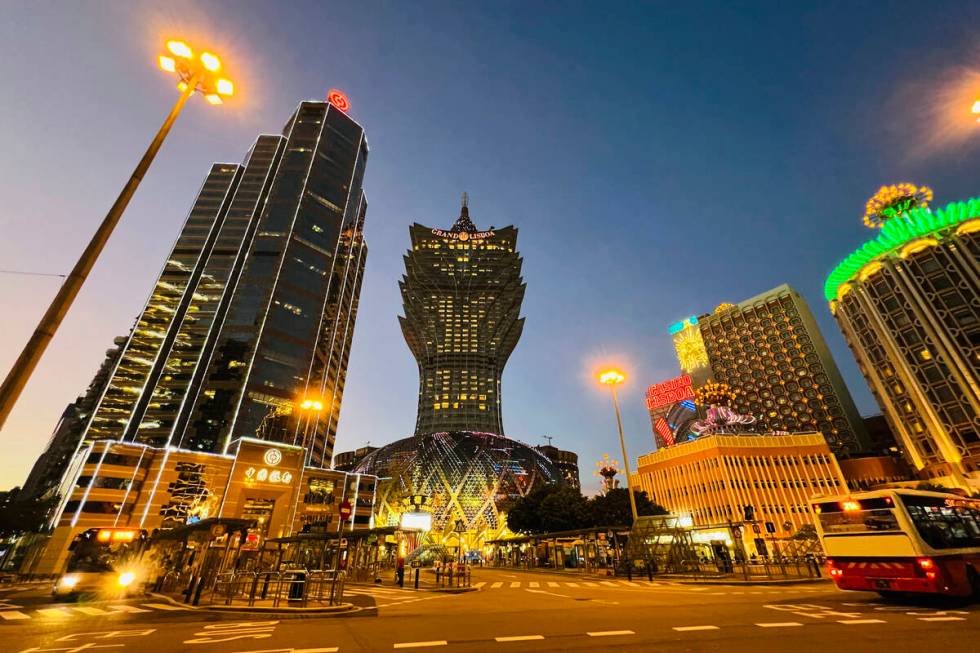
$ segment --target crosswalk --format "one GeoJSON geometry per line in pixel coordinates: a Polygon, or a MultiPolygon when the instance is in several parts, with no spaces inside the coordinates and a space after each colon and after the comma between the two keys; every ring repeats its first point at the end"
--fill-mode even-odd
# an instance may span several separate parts
{"type": "Polygon", "coordinates": [[[13,609],[5,608],[0,610],[0,623],[9,622],[17,622],[35,619],[60,620],[69,620],[81,617],[106,617],[129,614],[148,613],[156,611],[166,612],[177,611],[185,611],[190,609],[178,605],[163,603],[145,603],[140,605],[122,604],[104,605],[100,607],[88,606],[73,606],[61,605],[53,607],[30,609],[25,608],[13,609]]]}
{"type": "Polygon", "coordinates": [[[667,581],[627,580],[578,580],[578,581],[480,581],[472,582],[472,587],[481,590],[582,588],[591,589],[619,589],[628,588],[632,589],[655,588],[694,592],[702,592],[713,595],[754,595],[827,591],[822,587],[778,587],[748,586],[752,589],[743,589],[728,585],[691,585],[667,581]]]}

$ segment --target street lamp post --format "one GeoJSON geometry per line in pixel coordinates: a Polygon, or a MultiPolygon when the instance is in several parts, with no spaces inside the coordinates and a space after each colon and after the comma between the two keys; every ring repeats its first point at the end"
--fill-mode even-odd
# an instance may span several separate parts
{"type": "Polygon", "coordinates": [[[625,443],[617,394],[616,390],[616,386],[622,383],[625,379],[624,374],[616,370],[609,370],[599,374],[599,382],[610,386],[621,447],[625,474],[632,515],[634,524],[636,523],[638,516],[635,498],[630,475],[630,468],[625,443]]]}
{"type": "Polygon", "coordinates": [[[221,61],[213,53],[203,52],[196,60],[190,47],[182,41],[170,40],[166,47],[175,56],[163,55],[159,56],[159,65],[163,70],[178,74],[180,95],[119,195],[64,282],[0,387],[0,428],[2,428],[15,403],[86,279],[187,100],[196,92],[202,92],[210,104],[221,104],[221,96],[232,96],[234,88],[232,82],[217,75],[221,68],[221,61]]]}

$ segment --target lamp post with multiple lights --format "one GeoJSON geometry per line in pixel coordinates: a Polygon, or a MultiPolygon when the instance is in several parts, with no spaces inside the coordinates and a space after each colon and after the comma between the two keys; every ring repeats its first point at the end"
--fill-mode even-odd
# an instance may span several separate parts
{"type": "Polygon", "coordinates": [[[623,459],[624,470],[626,478],[627,489],[630,502],[631,509],[634,525],[639,517],[638,516],[635,498],[630,476],[630,470],[623,432],[621,418],[616,389],[616,386],[625,381],[625,376],[622,372],[612,369],[601,373],[598,378],[601,383],[609,386],[611,391],[623,459]]]}
{"type": "Polygon", "coordinates": [[[222,104],[222,96],[231,96],[234,91],[233,82],[219,75],[222,67],[220,59],[206,50],[196,57],[188,44],[178,40],[170,40],[166,45],[170,54],[159,56],[158,63],[163,70],[177,74],[180,79],[178,86],[181,94],[121,192],[64,282],[21,353],[18,357],[0,388],[0,429],[5,422],[28,380],[84,283],[184,105],[195,92],[201,92],[210,104],[222,104]]]}

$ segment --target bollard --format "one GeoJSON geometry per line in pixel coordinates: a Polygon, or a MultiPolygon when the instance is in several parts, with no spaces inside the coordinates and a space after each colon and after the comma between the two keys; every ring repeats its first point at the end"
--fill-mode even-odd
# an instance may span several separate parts
{"type": "Polygon", "coordinates": [[[416,567],[415,571],[414,584],[414,589],[417,590],[419,589],[419,585],[420,569],[416,567]]]}
{"type": "Polygon", "coordinates": [[[204,588],[203,577],[199,577],[197,581],[197,585],[195,589],[193,601],[193,605],[199,605],[201,595],[204,588]]]}
{"type": "Polygon", "coordinates": [[[627,577],[628,581],[632,582],[632,565],[629,563],[627,563],[626,566],[627,577]]]}
{"type": "Polygon", "coordinates": [[[653,575],[652,566],[648,560],[646,565],[648,580],[652,582],[653,578],[653,575]]]}

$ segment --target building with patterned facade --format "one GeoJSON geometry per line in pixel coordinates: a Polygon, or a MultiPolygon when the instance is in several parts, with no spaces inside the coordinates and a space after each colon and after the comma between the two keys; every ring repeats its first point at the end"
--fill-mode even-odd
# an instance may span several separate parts
{"type": "Polygon", "coordinates": [[[549,444],[533,447],[538,451],[545,455],[554,465],[561,479],[561,482],[575,489],[580,490],[581,486],[580,473],[577,453],[566,450],[562,450],[549,444]]]}
{"type": "Polygon", "coordinates": [[[689,319],[697,329],[705,350],[695,371],[703,378],[706,370],[714,381],[726,384],[737,392],[732,407],[736,412],[755,416],[761,430],[795,432],[822,432],[836,455],[851,455],[868,450],[869,444],[864,424],[816,323],[805,301],[794,289],[785,284],[734,305],[722,304],[714,313],[689,319]]]}
{"type": "Polygon", "coordinates": [[[324,467],[330,465],[366,254],[362,233],[367,204],[361,188],[368,151],[363,128],[330,102],[301,102],[280,135],[260,135],[241,164],[215,164],[209,173],[91,418],[84,436],[85,440],[114,440],[208,452],[226,453],[238,438],[249,437],[307,446],[309,464],[324,467]],[[313,396],[321,410],[301,410],[302,401],[313,396]]]}
{"type": "MultiPolygon", "coordinates": [[[[839,494],[848,486],[836,458],[822,433],[812,432],[787,435],[710,435],[640,456],[636,476],[640,486],[653,500],[673,514],[690,516],[695,527],[706,527],[743,523],[748,505],[763,535],[783,538],[792,535],[802,526],[813,523],[810,501],[814,496],[839,494]],[[767,523],[772,525],[772,533],[768,532],[767,523]]],[[[749,524],[742,528],[747,553],[759,546],[749,524]]]]}
{"type": "Polygon", "coordinates": [[[416,436],[440,432],[472,431],[504,435],[501,400],[501,377],[506,363],[521,336],[524,320],[519,315],[526,287],[521,276],[522,260],[516,249],[517,229],[511,226],[479,232],[470,219],[465,195],[460,216],[448,231],[416,224],[410,228],[412,248],[404,257],[406,272],[399,284],[404,306],[404,317],[399,317],[404,337],[419,367],[419,385],[416,436]]]}
{"type": "Polygon", "coordinates": [[[825,283],[825,298],[907,459],[922,477],[946,485],[980,490],[980,271],[980,199],[952,203],[937,209],[928,208],[931,190],[910,185],[884,187],[875,198],[884,203],[870,224],[881,228],[877,236],[857,249],[835,268],[825,283]]]}

